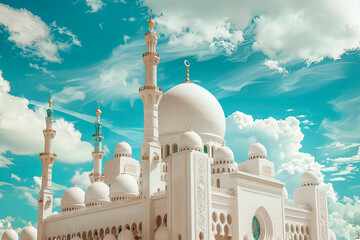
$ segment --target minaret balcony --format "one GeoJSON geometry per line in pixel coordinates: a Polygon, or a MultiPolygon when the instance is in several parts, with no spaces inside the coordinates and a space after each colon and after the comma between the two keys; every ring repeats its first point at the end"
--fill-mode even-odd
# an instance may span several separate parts
{"type": "Polygon", "coordinates": [[[159,57],[161,56],[157,53],[155,52],[146,52],[145,54],[144,52],[142,56],[144,57],[148,55],[153,55],[159,57]]]}
{"type": "Polygon", "coordinates": [[[155,90],[160,91],[158,92],[163,92],[162,88],[155,86],[142,86],[144,87],[140,87],[139,90],[140,91],[148,89],[155,90]]]}

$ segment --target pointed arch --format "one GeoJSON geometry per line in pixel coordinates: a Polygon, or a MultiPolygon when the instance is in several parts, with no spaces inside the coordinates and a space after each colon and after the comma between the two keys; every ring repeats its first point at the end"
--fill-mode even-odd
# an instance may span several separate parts
{"type": "Polygon", "coordinates": [[[260,234],[258,238],[258,240],[264,240],[273,239],[274,237],[273,222],[271,217],[268,211],[262,206],[261,206],[257,208],[252,218],[251,220],[250,218],[250,223],[252,226],[253,219],[256,218],[259,224],[260,230],[260,234]]]}

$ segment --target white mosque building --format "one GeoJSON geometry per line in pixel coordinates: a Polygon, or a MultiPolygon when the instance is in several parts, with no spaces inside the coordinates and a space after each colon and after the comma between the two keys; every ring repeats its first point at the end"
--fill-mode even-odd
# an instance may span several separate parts
{"type": "MultiPolygon", "coordinates": [[[[24,228],[20,235],[20,240],[170,240],[216,240],[223,239],[248,240],[335,240],[336,236],[328,227],[327,193],[319,187],[319,179],[311,168],[303,174],[299,186],[295,191],[293,201],[289,201],[285,184],[275,178],[274,162],[267,159],[267,150],[259,141],[249,146],[248,160],[236,163],[231,149],[227,147],[224,138],[226,126],[223,109],[215,97],[207,90],[189,80],[189,64],[186,60],[187,72],[185,82],[174,87],[164,94],[161,88],[157,86],[157,68],[160,58],[156,50],[158,36],[154,29],[155,22],[150,17],[149,30],[145,35],[146,51],[142,56],[145,67],[145,85],[138,90],[144,105],[144,138],[141,148],[141,161],[133,159],[131,146],[123,141],[116,145],[113,158],[106,160],[102,171],[102,160],[104,155],[102,144],[104,137],[101,133],[100,107],[96,112],[93,159],[95,168],[90,176],[92,184],[84,191],[75,185],[67,190],[61,198],[61,213],[53,213],[52,167],[57,155],[52,152],[52,145],[56,132],[53,128],[53,112],[50,98],[46,121],[46,127],[43,132],[45,140],[44,152],[40,154],[42,165],[42,183],[39,195],[38,230],[30,225],[24,228]]],[[[11,228],[2,235],[2,240],[18,240],[18,234],[11,228]]]]}

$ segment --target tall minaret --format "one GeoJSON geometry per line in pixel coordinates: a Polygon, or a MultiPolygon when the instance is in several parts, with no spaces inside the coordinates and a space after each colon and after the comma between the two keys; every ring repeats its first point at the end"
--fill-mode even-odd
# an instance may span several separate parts
{"type": "Polygon", "coordinates": [[[145,39],[147,47],[146,51],[143,55],[143,60],[145,67],[145,86],[139,89],[140,95],[144,105],[144,139],[141,148],[142,185],[141,189],[145,204],[142,235],[142,239],[145,240],[153,239],[154,232],[153,227],[154,222],[151,218],[151,195],[159,189],[161,182],[161,168],[159,163],[161,155],[161,146],[159,142],[158,123],[158,105],[163,93],[161,88],[157,87],[157,68],[160,58],[158,53],[156,53],[156,47],[158,36],[154,29],[155,23],[150,15],[150,20],[148,21],[149,31],[145,33],[145,39]]]}
{"type": "Polygon", "coordinates": [[[100,103],[98,100],[98,107],[96,112],[97,118],[98,119],[94,122],[95,126],[95,134],[93,134],[94,148],[94,152],[93,150],[92,154],[94,161],[94,168],[93,173],[90,174],[90,178],[91,182],[103,181],[104,179],[104,174],[102,174],[102,159],[104,155],[104,153],[102,150],[102,142],[105,136],[101,134],[101,132],[102,124],[100,120],[101,112],[100,107],[100,103]]]}
{"type": "Polygon", "coordinates": [[[53,110],[51,109],[52,101],[51,96],[49,102],[49,107],[47,110],[47,117],[45,118],[46,122],[46,127],[43,131],[43,133],[45,140],[44,148],[44,152],[40,153],[40,159],[42,163],[42,176],[41,189],[39,193],[39,198],[38,203],[39,207],[38,214],[38,240],[43,240],[43,234],[42,221],[50,215],[52,214],[53,198],[53,192],[51,187],[52,179],[52,167],[54,162],[56,158],[56,154],[52,152],[52,146],[53,140],[57,132],[53,128],[54,119],[53,118],[53,110]]]}

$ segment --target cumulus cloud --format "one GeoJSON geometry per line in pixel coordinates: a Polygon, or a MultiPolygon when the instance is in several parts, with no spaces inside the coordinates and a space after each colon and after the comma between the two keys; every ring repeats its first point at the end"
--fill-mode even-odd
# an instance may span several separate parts
{"type": "Polygon", "coordinates": [[[219,7],[219,1],[211,0],[206,2],[206,11],[204,11],[203,2],[189,1],[146,0],[145,5],[149,6],[153,11],[161,16],[156,18],[160,28],[164,28],[164,34],[168,34],[171,43],[178,44],[190,44],[197,45],[203,42],[210,43],[224,40],[231,44],[229,51],[235,46],[242,42],[242,33],[254,17],[256,26],[248,38],[253,38],[253,50],[262,52],[270,58],[282,63],[294,60],[306,61],[309,63],[321,61],[325,57],[337,59],[348,50],[358,49],[360,45],[359,41],[360,35],[360,5],[358,0],[352,0],[344,2],[340,0],[296,1],[277,0],[269,2],[261,0],[249,1],[228,1],[219,7]],[[218,27],[219,34],[214,34],[214,30],[218,27]]]}
{"type": "Polygon", "coordinates": [[[8,39],[16,44],[16,46],[22,50],[22,55],[35,55],[42,58],[50,62],[62,62],[58,51],[67,49],[74,45],[79,45],[79,39],[67,29],[63,27],[59,27],[55,24],[50,28],[37,16],[25,9],[15,9],[7,5],[0,3],[0,27],[3,26],[10,35],[8,39]],[[69,40],[58,40],[55,38],[54,31],[57,31],[59,35],[65,35],[71,38],[69,40]]]}
{"type": "MultiPolygon", "coordinates": [[[[0,166],[3,167],[11,163],[11,159],[7,159],[4,155],[7,151],[17,155],[32,155],[37,154],[43,151],[44,138],[41,131],[45,128],[45,109],[41,108],[35,111],[28,108],[29,102],[27,99],[14,96],[10,94],[10,83],[2,77],[2,71],[0,71],[0,103],[1,101],[0,110],[0,166]]],[[[91,144],[80,140],[82,136],[80,132],[76,130],[73,123],[68,122],[63,119],[56,119],[54,128],[57,132],[54,142],[54,151],[58,156],[57,160],[62,162],[71,163],[81,163],[91,161],[92,158],[91,153],[93,148],[91,144]]]]}
{"type": "Polygon", "coordinates": [[[86,4],[92,9],[87,12],[94,13],[100,10],[105,4],[103,1],[99,0],[86,0],[86,4]]]}
{"type": "Polygon", "coordinates": [[[76,181],[76,185],[83,189],[85,191],[87,188],[91,183],[89,176],[90,173],[92,173],[92,171],[83,171],[83,169],[77,169],[75,172],[74,176],[72,177],[70,181],[75,184],[76,181]]]}
{"type": "Polygon", "coordinates": [[[269,69],[274,70],[281,74],[286,74],[284,75],[288,74],[288,71],[283,67],[279,66],[279,61],[270,59],[265,59],[263,63],[263,65],[267,66],[269,69]]]}
{"type": "Polygon", "coordinates": [[[304,135],[301,130],[300,125],[300,121],[294,117],[288,117],[283,120],[277,120],[271,117],[264,119],[255,119],[250,115],[245,114],[241,112],[235,112],[227,118],[226,140],[229,146],[234,152],[237,162],[241,162],[247,159],[247,153],[248,149],[254,142],[256,137],[267,148],[268,154],[268,159],[275,163],[277,177],[287,183],[287,186],[290,192],[300,185],[300,178],[301,174],[310,167],[316,171],[319,177],[323,178],[320,170],[322,165],[318,164],[312,155],[301,151],[304,135]]]}

